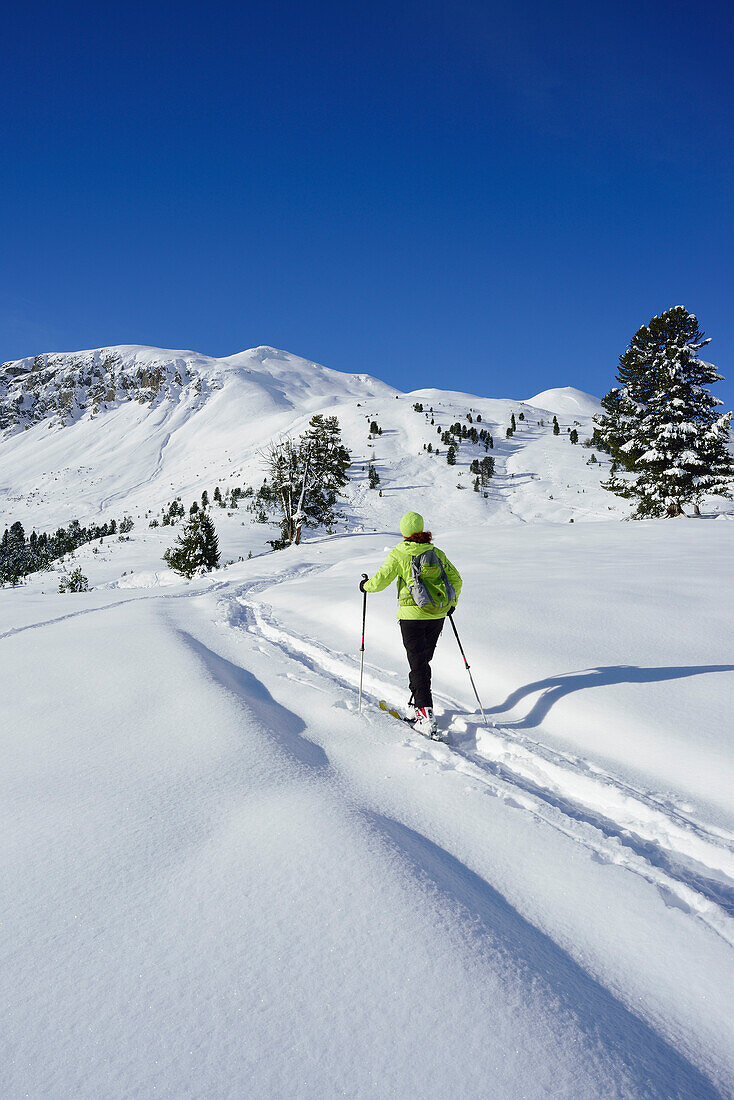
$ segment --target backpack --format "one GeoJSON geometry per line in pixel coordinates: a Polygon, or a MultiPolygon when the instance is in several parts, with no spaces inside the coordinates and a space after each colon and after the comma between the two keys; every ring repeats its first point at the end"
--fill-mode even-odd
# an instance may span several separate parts
{"type": "Polygon", "coordinates": [[[456,592],[448,578],[440,557],[432,547],[411,558],[411,575],[412,583],[408,587],[415,604],[421,608],[432,606],[440,609],[451,606],[456,601],[456,592]]]}

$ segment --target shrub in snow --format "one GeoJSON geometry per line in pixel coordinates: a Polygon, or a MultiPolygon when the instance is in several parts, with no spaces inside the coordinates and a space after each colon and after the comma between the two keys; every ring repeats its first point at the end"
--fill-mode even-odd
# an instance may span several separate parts
{"type": "Polygon", "coordinates": [[[77,567],[70,574],[62,576],[59,582],[59,593],[72,592],[81,592],[89,590],[88,578],[82,574],[81,567],[77,567]]]}

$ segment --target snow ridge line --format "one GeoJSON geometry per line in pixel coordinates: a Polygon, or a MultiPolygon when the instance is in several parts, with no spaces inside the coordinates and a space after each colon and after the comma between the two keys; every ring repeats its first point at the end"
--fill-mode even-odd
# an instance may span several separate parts
{"type": "MultiPolygon", "coordinates": [[[[666,902],[698,917],[730,945],[734,944],[734,846],[728,836],[682,814],[659,797],[637,790],[594,767],[564,755],[498,726],[489,730],[474,721],[475,730],[466,730],[472,719],[457,702],[441,696],[454,710],[451,745],[435,745],[416,735],[405,741],[446,766],[447,759],[459,757],[456,768],[592,851],[597,858],[630,869],[657,887],[666,902]]],[[[274,584],[273,578],[241,587],[234,598],[227,600],[226,623],[235,628],[244,627],[276,646],[285,654],[354,696],[359,677],[358,662],[345,654],[334,654],[319,643],[286,630],[276,621],[270,607],[247,597],[274,584]]],[[[366,696],[374,702],[398,690],[397,677],[386,671],[365,669],[366,696]]],[[[304,572],[318,572],[321,568],[310,566],[304,572]]]]}

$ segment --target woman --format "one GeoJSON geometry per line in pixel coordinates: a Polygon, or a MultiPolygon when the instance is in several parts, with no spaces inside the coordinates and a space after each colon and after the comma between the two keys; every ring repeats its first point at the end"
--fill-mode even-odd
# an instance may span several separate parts
{"type": "Polygon", "coordinates": [[[431,532],[424,531],[424,520],[417,512],[406,512],[399,523],[403,541],[390,552],[383,564],[373,577],[361,581],[359,587],[364,592],[378,592],[397,579],[398,618],[410,668],[409,683],[411,694],[407,715],[413,722],[413,728],[430,737],[438,738],[437,723],[433,713],[430,663],[447,614],[452,614],[461,591],[462,580],[457,570],[441,550],[433,546],[431,532]]]}

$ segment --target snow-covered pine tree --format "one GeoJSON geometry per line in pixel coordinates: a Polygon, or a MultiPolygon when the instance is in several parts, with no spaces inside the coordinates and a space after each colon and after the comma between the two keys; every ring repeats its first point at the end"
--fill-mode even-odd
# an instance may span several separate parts
{"type": "Polygon", "coordinates": [[[731,496],[734,462],[728,445],[732,413],[717,415],[716,408],[723,403],[706,388],[722,378],[713,365],[699,358],[698,351],[710,342],[699,330],[697,318],[679,305],[652,319],[636,333],[621,360],[618,375],[622,387],[614,388],[602,403],[607,414],[597,419],[597,436],[614,458],[610,479],[602,484],[605,489],[638,502],[633,518],[683,515],[683,505],[692,504],[697,514],[701,500],[710,495],[731,496]],[[621,478],[616,474],[619,464],[632,476],[621,478]]]}
{"type": "Polygon", "coordinates": [[[175,545],[164,553],[163,558],[170,568],[189,579],[200,569],[210,570],[217,567],[219,563],[218,541],[211,517],[206,512],[198,511],[191,515],[177,538],[175,545]]]}

